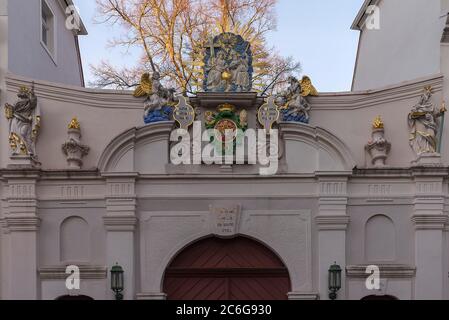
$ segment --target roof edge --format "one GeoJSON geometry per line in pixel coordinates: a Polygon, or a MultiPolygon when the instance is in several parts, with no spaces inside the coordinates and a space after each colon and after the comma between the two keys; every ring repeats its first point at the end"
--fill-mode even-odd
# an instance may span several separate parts
{"type": "MultiPolygon", "coordinates": [[[[77,11],[80,18],[80,29],[75,31],[74,31],[77,36],[80,35],[88,35],[88,32],[82,19],[80,15],[78,9],[77,11]]],[[[64,7],[64,9],[70,6],[73,6],[77,8],[73,1],[74,0],[59,0],[60,4],[64,7]]]]}
{"type": "Polygon", "coordinates": [[[352,26],[351,24],[351,29],[353,30],[357,30],[361,31],[362,27],[362,21],[363,23],[367,15],[366,13],[367,9],[370,5],[375,5],[379,3],[381,1],[379,0],[365,0],[362,6],[354,20],[352,26]]]}

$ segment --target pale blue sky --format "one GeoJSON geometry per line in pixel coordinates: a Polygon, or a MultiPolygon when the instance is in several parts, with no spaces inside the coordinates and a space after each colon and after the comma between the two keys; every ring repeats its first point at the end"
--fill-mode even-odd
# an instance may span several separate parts
{"type": "MultiPolygon", "coordinates": [[[[274,45],[279,53],[286,56],[293,56],[302,63],[303,73],[311,77],[318,90],[322,92],[335,91],[346,91],[350,90],[357,48],[359,32],[349,29],[364,0],[346,0],[342,1],[328,0],[279,0],[277,8],[278,24],[277,31],[272,32],[268,38],[270,44],[274,45]]],[[[89,65],[99,63],[102,59],[107,60],[119,66],[133,66],[139,57],[138,51],[126,52],[125,48],[113,49],[107,47],[107,40],[121,34],[121,29],[117,27],[113,28],[106,24],[96,24],[93,18],[97,15],[95,0],[75,0],[90,35],[80,37],[80,42],[86,82],[92,81],[89,65]]]]}

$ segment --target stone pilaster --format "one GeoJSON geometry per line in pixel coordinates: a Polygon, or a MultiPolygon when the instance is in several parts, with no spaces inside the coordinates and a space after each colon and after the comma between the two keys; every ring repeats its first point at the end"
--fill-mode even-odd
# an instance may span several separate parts
{"type": "MultiPolygon", "coordinates": [[[[348,200],[347,191],[347,177],[319,177],[319,212],[316,221],[318,232],[318,263],[319,267],[318,284],[318,288],[321,300],[329,300],[328,279],[328,271],[330,266],[335,262],[341,266],[344,271],[346,264],[346,230],[350,220],[347,214],[347,204],[348,200]]],[[[342,271],[342,288],[338,294],[338,299],[346,299],[345,280],[345,275],[342,271]]]]}
{"type": "Polygon", "coordinates": [[[7,279],[5,294],[3,298],[8,299],[33,300],[40,299],[40,295],[38,273],[38,237],[39,221],[37,209],[38,205],[38,201],[36,195],[36,182],[39,176],[37,171],[18,171],[5,174],[4,177],[7,182],[5,186],[7,193],[5,201],[3,220],[3,224],[7,237],[9,238],[7,252],[3,252],[4,256],[8,258],[9,275],[7,279]]]}
{"type": "MultiPolygon", "coordinates": [[[[136,210],[136,205],[135,182],[137,175],[132,175],[106,174],[107,184],[106,182],[107,192],[106,200],[107,214],[103,218],[106,231],[107,231],[106,244],[106,253],[108,268],[110,268],[117,263],[123,267],[124,271],[124,275],[125,289],[123,293],[126,300],[131,300],[135,299],[136,292],[135,283],[135,231],[137,223],[136,210]]],[[[109,298],[113,300],[113,293],[109,291],[109,298]]],[[[108,282],[110,279],[110,273],[108,269],[108,282]]]]}
{"type": "Polygon", "coordinates": [[[443,283],[442,279],[445,277],[443,269],[443,234],[447,218],[444,214],[443,178],[437,174],[433,175],[418,174],[415,178],[415,183],[416,189],[414,203],[414,211],[411,219],[415,229],[415,263],[416,267],[415,292],[415,299],[419,300],[432,299],[439,300],[443,298],[443,283]]]}

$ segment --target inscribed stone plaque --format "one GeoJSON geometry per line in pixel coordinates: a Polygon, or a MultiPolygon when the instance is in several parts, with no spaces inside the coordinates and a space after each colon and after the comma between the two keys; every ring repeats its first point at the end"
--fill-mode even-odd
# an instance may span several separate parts
{"type": "Polygon", "coordinates": [[[241,205],[237,205],[232,207],[218,207],[210,206],[210,213],[211,229],[213,234],[220,237],[232,237],[238,234],[239,230],[239,225],[241,210],[241,205]]]}

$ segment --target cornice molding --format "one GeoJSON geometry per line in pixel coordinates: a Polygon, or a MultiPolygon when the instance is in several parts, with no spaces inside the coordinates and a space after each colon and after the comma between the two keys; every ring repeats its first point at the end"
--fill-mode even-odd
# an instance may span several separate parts
{"type": "Polygon", "coordinates": [[[167,299],[167,295],[164,293],[140,293],[136,295],[136,300],[165,300],[167,299]]]}
{"type": "Polygon", "coordinates": [[[313,109],[317,111],[322,110],[354,110],[373,107],[399,101],[411,99],[418,99],[422,94],[423,88],[427,86],[432,86],[434,95],[443,91],[444,77],[441,73],[428,77],[420,78],[413,80],[375,90],[359,91],[336,93],[321,93],[316,97],[310,97],[309,101],[313,109]]]}
{"type": "Polygon", "coordinates": [[[132,91],[97,89],[84,88],[76,86],[64,85],[41,80],[37,80],[8,73],[5,79],[7,87],[7,91],[15,93],[19,90],[21,86],[31,86],[34,80],[36,94],[39,98],[62,102],[88,106],[93,108],[102,109],[131,109],[142,111],[143,99],[133,97],[132,91]]]}
{"type": "Polygon", "coordinates": [[[110,215],[112,216],[104,216],[103,219],[104,224],[107,231],[134,231],[136,227],[138,220],[135,216],[125,215],[127,216],[114,216],[110,215]]]}
{"type": "MultiPolygon", "coordinates": [[[[27,78],[9,73],[6,77],[7,91],[16,93],[22,85],[30,86],[34,80],[36,94],[41,98],[56,101],[88,106],[94,108],[103,109],[142,110],[143,99],[133,97],[132,91],[94,89],[65,85],[27,78]]],[[[431,85],[434,93],[442,92],[443,88],[444,77],[441,73],[427,77],[424,77],[375,90],[360,91],[356,92],[322,93],[316,97],[310,97],[310,103],[314,110],[326,110],[330,109],[343,110],[352,110],[371,107],[400,100],[416,98],[422,94],[423,87],[431,85]]],[[[192,97],[191,100],[196,102],[196,97],[192,97]]],[[[257,101],[261,98],[255,98],[257,101]]],[[[200,92],[197,96],[201,96],[200,92]]]]}
{"type": "Polygon", "coordinates": [[[6,216],[3,220],[3,227],[6,228],[8,232],[18,232],[33,231],[37,231],[39,228],[40,223],[40,219],[38,217],[24,216],[6,216]]]}
{"type": "Polygon", "coordinates": [[[315,219],[318,229],[319,230],[342,230],[342,231],[346,230],[350,222],[350,216],[345,215],[343,216],[336,216],[328,215],[326,216],[317,216],[315,219]]]}
{"type": "Polygon", "coordinates": [[[446,225],[449,221],[449,217],[445,215],[414,215],[411,219],[414,224],[416,230],[444,230],[446,225]]]}
{"type": "MultiPolygon", "coordinates": [[[[39,276],[41,280],[65,280],[70,275],[66,273],[67,266],[54,266],[42,267],[38,269],[39,276]]],[[[80,280],[98,280],[107,278],[107,268],[103,266],[97,266],[79,265],[80,273],[80,280]]]]}
{"type": "Polygon", "coordinates": [[[319,294],[317,293],[310,293],[294,292],[290,292],[286,295],[288,296],[288,300],[297,301],[302,300],[306,301],[315,300],[319,300],[319,294]]]}
{"type": "MultiPolygon", "coordinates": [[[[387,278],[391,279],[395,278],[402,279],[406,278],[407,279],[414,278],[416,273],[416,268],[411,266],[395,264],[378,264],[372,263],[380,268],[380,278],[387,278]]],[[[370,274],[366,273],[367,267],[370,265],[366,264],[361,265],[350,265],[346,267],[346,276],[349,278],[361,278],[366,279],[370,274]]]]}

